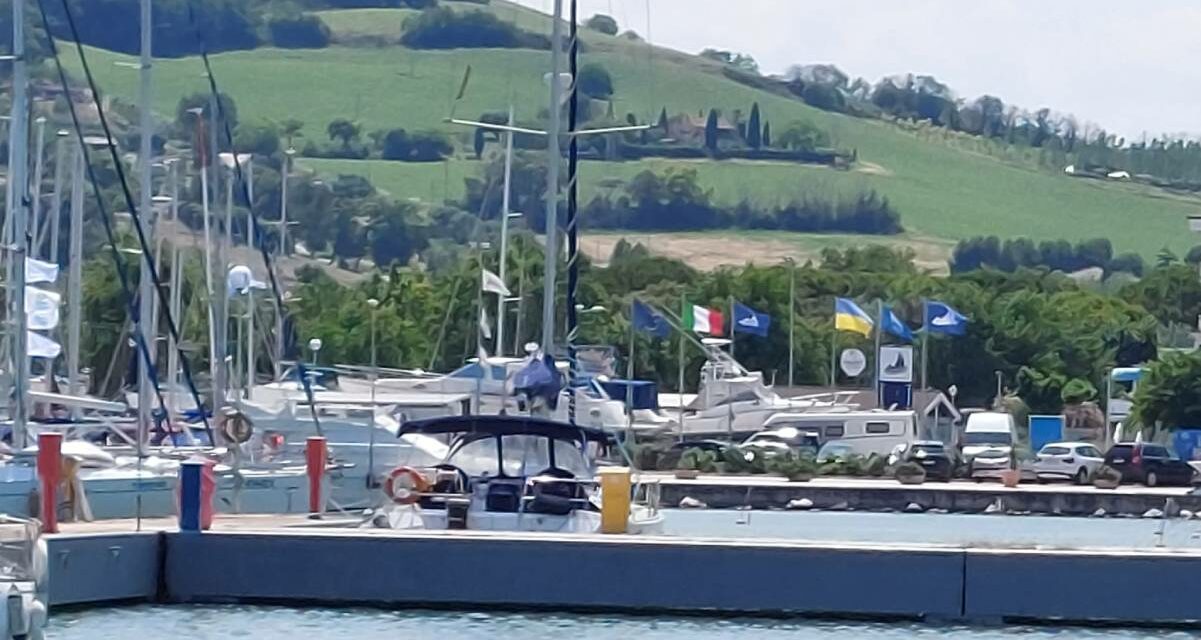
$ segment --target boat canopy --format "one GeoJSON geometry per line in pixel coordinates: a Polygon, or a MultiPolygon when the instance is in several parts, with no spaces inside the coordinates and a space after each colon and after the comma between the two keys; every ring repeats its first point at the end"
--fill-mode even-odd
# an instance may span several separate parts
{"type": "Polygon", "coordinates": [[[564,422],[528,416],[486,415],[467,415],[463,416],[446,416],[407,422],[398,431],[398,437],[410,434],[439,435],[452,434],[476,434],[488,436],[532,435],[559,440],[568,440],[578,442],[593,442],[608,443],[614,440],[613,435],[603,430],[589,427],[573,426],[564,422]]]}

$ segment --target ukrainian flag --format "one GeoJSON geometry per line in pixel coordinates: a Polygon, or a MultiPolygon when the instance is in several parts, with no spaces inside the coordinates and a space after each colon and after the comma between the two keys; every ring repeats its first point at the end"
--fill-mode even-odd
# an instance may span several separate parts
{"type": "Polygon", "coordinates": [[[854,301],[844,298],[835,298],[835,329],[857,333],[866,337],[871,335],[874,324],[872,320],[854,301]]]}

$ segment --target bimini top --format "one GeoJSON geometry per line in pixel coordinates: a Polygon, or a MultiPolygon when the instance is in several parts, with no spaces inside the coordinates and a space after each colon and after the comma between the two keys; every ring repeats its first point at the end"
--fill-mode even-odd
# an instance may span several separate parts
{"type": "Polygon", "coordinates": [[[405,422],[398,431],[398,437],[408,434],[438,435],[443,434],[476,434],[489,436],[532,435],[561,440],[596,442],[608,443],[614,440],[613,435],[603,430],[590,427],[574,426],[567,423],[548,419],[526,416],[490,415],[463,415],[461,416],[449,416],[405,422]]]}

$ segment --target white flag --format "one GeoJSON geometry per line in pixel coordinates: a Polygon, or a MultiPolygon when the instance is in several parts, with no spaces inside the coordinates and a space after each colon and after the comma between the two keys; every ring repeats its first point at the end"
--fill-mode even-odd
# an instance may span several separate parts
{"type": "Polygon", "coordinates": [[[503,280],[496,274],[484,269],[482,272],[482,291],[494,293],[504,296],[511,295],[503,280]]]}
{"type": "Polygon", "coordinates": [[[57,293],[30,286],[26,286],[25,291],[25,297],[24,306],[27,318],[27,328],[33,330],[49,330],[58,326],[60,318],[59,309],[61,302],[61,296],[57,293]]]}
{"type": "Polygon", "coordinates": [[[27,356],[32,357],[45,358],[52,359],[56,358],[61,354],[62,348],[60,344],[52,340],[32,331],[27,331],[27,356]]]}
{"type": "Polygon", "coordinates": [[[26,272],[26,284],[32,284],[50,282],[56,281],[58,276],[59,268],[56,264],[30,258],[26,258],[25,264],[26,272]]]}
{"type": "Polygon", "coordinates": [[[485,309],[480,308],[479,325],[479,329],[482,335],[486,339],[492,339],[492,332],[488,315],[485,309]]]}

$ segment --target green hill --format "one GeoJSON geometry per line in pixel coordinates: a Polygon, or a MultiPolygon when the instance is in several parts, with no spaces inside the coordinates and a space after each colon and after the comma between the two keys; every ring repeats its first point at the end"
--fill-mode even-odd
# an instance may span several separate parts
{"type": "MultiPolygon", "coordinates": [[[[775,203],[806,193],[837,194],[874,188],[895,204],[910,235],[951,240],[977,235],[1026,236],[1037,239],[1110,237],[1117,251],[1133,250],[1150,257],[1165,245],[1180,253],[1195,243],[1185,229],[1184,217],[1200,208],[1201,199],[1174,195],[1140,186],[1071,178],[1038,168],[1035,163],[975,151],[956,136],[916,132],[884,122],[819,111],[796,100],[741,85],[725,77],[716,63],[625,38],[587,32],[585,60],[605,65],[615,80],[614,112],[652,122],[664,106],[669,113],[694,113],[711,108],[748,111],[758,101],[765,119],[778,129],[795,120],[808,120],[828,132],[839,148],[857,151],[860,162],[850,171],[769,162],[703,161],[586,162],[581,170],[585,193],[602,187],[606,179],[630,177],[642,169],[682,163],[695,168],[718,201],[733,202],[743,198],[775,203]]],[[[325,124],[340,116],[361,122],[365,131],[401,127],[408,130],[439,129],[459,136],[459,156],[447,163],[430,165],[374,161],[303,160],[318,171],[365,174],[397,198],[441,199],[462,193],[462,177],[475,174],[479,163],[467,157],[470,133],[443,121],[452,112],[470,118],[514,104],[520,118],[534,119],[544,104],[548,52],[512,49],[413,50],[380,41],[393,40],[409,10],[374,9],[320,12],[339,44],[320,50],[260,49],[212,56],[220,88],[236,98],[242,120],[302,119],[306,136],[325,139],[325,124]],[[471,83],[457,106],[453,99],[467,64],[472,67],[471,83]]],[[[156,61],[156,106],[163,114],[172,114],[179,96],[207,89],[198,58],[156,61]]],[[[131,100],[136,93],[136,73],[113,64],[129,57],[91,49],[92,67],[106,90],[131,100]]],[[[549,29],[549,17],[495,0],[487,10],[534,30],[549,29]]]]}

